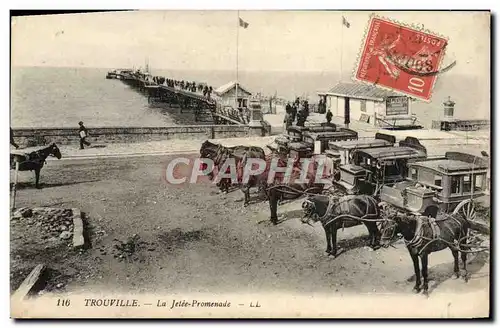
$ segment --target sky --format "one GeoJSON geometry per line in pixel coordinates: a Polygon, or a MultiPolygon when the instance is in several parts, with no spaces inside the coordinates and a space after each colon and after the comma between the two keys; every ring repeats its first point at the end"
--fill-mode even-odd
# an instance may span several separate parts
{"type": "MultiPolygon", "coordinates": [[[[152,68],[169,69],[235,70],[237,57],[239,70],[326,71],[339,71],[342,66],[342,74],[350,75],[355,65],[371,12],[305,11],[239,11],[240,17],[250,24],[246,30],[238,26],[238,11],[139,11],[18,17],[12,18],[12,66],[54,66],[123,68],[143,66],[147,57],[152,68]],[[342,14],[350,22],[350,29],[342,26],[342,14]]],[[[490,29],[489,12],[379,12],[376,14],[410,24],[416,24],[448,38],[449,44],[445,62],[457,62],[451,73],[464,74],[490,78],[490,29]]]]}

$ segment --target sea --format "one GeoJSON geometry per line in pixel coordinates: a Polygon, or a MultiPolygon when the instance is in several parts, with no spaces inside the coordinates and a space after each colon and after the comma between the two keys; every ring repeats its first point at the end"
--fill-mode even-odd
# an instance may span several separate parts
{"type": "MultiPolygon", "coordinates": [[[[104,79],[109,68],[23,67],[13,67],[11,71],[11,126],[15,128],[75,127],[79,121],[83,121],[87,127],[138,127],[169,126],[186,123],[176,117],[172,110],[163,106],[149,105],[146,97],[119,80],[104,79]]],[[[412,111],[417,115],[419,124],[429,128],[433,120],[442,118],[443,104],[449,97],[456,102],[455,117],[466,119],[490,119],[490,94],[489,81],[484,81],[471,75],[455,75],[444,73],[436,82],[431,103],[412,102],[412,111]]],[[[311,103],[316,103],[319,99],[316,92],[329,90],[339,79],[339,72],[269,71],[241,71],[238,75],[239,82],[253,93],[260,93],[266,96],[276,95],[281,98],[292,100],[299,96],[308,98],[311,103]]],[[[151,74],[177,79],[208,83],[214,88],[236,79],[235,71],[195,70],[153,70],[151,74]]]]}

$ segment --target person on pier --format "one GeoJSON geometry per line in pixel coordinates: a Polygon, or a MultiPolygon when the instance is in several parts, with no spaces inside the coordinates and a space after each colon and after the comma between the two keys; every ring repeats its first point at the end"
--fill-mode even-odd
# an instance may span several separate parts
{"type": "Polygon", "coordinates": [[[291,118],[292,123],[295,122],[295,121],[297,117],[297,108],[294,104],[294,106],[291,106],[290,110],[291,118]]]}
{"type": "Polygon", "coordinates": [[[208,94],[207,94],[209,101],[211,98],[211,94],[213,91],[212,87],[211,85],[208,89],[208,94]]]}
{"type": "Polygon", "coordinates": [[[82,150],[84,149],[84,145],[89,146],[92,144],[86,141],[88,134],[87,128],[84,125],[82,121],[81,121],[77,124],[79,124],[79,129],[80,145],[80,149],[82,150]]]}
{"type": "Polygon", "coordinates": [[[289,127],[290,115],[291,115],[289,110],[287,111],[286,111],[283,122],[284,126],[284,130],[285,132],[287,131],[289,127]]]}
{"type": "Polygon", "coordinates": [[[300,99],[301,98],[297,97],[294,104],[297,109],[300,107],[300,99]]]}

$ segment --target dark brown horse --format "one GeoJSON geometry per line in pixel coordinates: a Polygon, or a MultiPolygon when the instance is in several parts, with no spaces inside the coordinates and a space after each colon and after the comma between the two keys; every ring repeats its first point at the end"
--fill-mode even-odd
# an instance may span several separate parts
{"type": "Polygon", "coordinates": [[[327,246],[326,253],[333,256],[337,256],[337,248],[336,244],[337,230],[340,228],[347,228],[363,224],[367,227],[369,234],[370,242],[370,246],[375,249],[379,246],[380,238],[380,233],[376,223],[380,221],[380,214],[377,202],[373,197],[366,195],[351,195],[340,197],[321,195],[309,196],[303,203],[304,216],[302,222],[307,223],[320,221],[324,229],[327,242],[327,246]]]}
{"type": "Polygon", "coordinates": [[[61,153],[58,147],[54,143],[49,146],[29,153],[21,154],[11,154],[10,157],[11,169],[15,169],[15,165],[16,161],[19,162],[19,171],[35,171],[35,182],[36,188],[40,188],[39,185],[40,172],[44,165],[48,156],[53,156],[59,159],[62,157],[61,153]]]}
{"type": "MultiPolygon", "coordinates": [[[[265,152],[261,147],[240,145],[231,147],[226,147],[219,144],[216,144],[206,140],[202,145],[200,149],[200,158],[207,158],[214,161],[214,168],[216,171],[220,171],[224,163],[227,159],[232,158],[235,160],[235,164],[240,166],[240,171],[243,158],[256,158],[265,159],[265,152]]],[[[220,188],[227,192],[231,183],[226,179],[220,179],[222,180],[218,183],[220,188]]],[[[212,181],[214,177],[214,172],[213,170],[207,174],[212,181]]],[[[247,193],[245,192],[247,185],[242,188],[246,198],[247,193]]],[[[245,206],[249,204],[245,200],[245,206]]],[[[249,194],[249,187],[248,192],[249,194]]]]}
{"type": "Polygon", "coordinates": [[[253,146],[245,146],[241,145],[230,147],[226,147],[219,144],[213,143],[207,140],[202,143],[200,150],[200,158],[209,158],[213,159],[213,158],[217,152],[221,147],[229,150],[234,156],[243,157],[243,156],[247,150],[251,149],[262,152],[264,155],[264,151],[262,148],[253,146]]]}
{"type": "MultiPolygon", "coordinates": [[[[213,159],[214,165],[213,170],[209,172],[209,177],[212,181],[217,175],[221,174],[230,175],[231,171],[229,166],[226,167],[227,163],[226,164],[227,160],[233,157],[232,154],[233,152],[228,148],[221,146],[219,146],[213,159]],[[225,170],[225,172],[220,172],[221,170],[225,170]]],[[[233,184],[237,184],[239,181],[235,181],[231,178],[224,177],[220,177],[220,179],[217,183],[217,187],[223,192],[228,193],[230,188],[233,184]]],[[[233,164],[236,166],[236,159],[233,164]]],[[[233,178],[237,178],[236,176],[233,178]]]]}
{"type": "Polygon", "coordinates": [[[470,248],[467,244],[468,234],[470,223],[462,214],[448,214],[440,213],[436,219],[429,217],[418,215],[411,215],[392,210],[389,208],[384,208],[383,215],[386,220],[382,225],[382,245],[387,246],[395,238],[398,233],[402,234],[413,263],[416,278],[416,282],[413,290],[417,293],[421,291],[422,287],[424,295],[428,295],[428,257],[430,253],[450,248],[454,259],[454,271],[456,278],[460,277],[458,257],[460,251],[464,272],[464,280],[468,282],[468,276],[466,263],[467,257],[467,253],[470,248]],[[422,265],[420,273],[419,266],[419,257],[422,265]],[[421,284],[421,274],[423,278],[423,287],[421,284]]]}
{"type": "Polygon", "coordinates": [[[293,164],[291,164],[281,157],[273,159],[277,162],[277,167],[285,167],[288,165],[292,165],[293,168],[291,176],[287,179],[283,173],[276,173],[274,179],[269,178],[269,171],[264,172],[261,179],[264,179],[266,187],[266,191],[269,202],[270,210],[270,220],[272,224],[276,225],[278,222],[277,208],[279,203],[284,200],[295,200],[307,194],[321,194],[326,184],[316,181],[316,165],[309,165],[304,169],[297,159],[293,164]],[[300,181],[300,175],[303,174],[302,170],[306,170],[306,176],[307,182],[300,181]]]}
{"type": "Polygon", "coordinates": [[[246,167],[248,159],[252,159],[265,160],[265,154],[263,157],[263,150],[258,147],[249,147],[244,153],[241,158],[228,148],[220,148],[216,154],[214,161],[214,165],[218,171],[224,170],[226,174],[231,172],[228,164],[230,163],[235,165],[235,175],[230,178],[221,178],[219,183],[221,188],[228,190],[230,185],[234,184],[238,185],[244,194],[244,207],[248,206],[250,198],[250,188],[254,187],[258,187],[259,191],[263,191],[265,187],[257,175],[251,175],[250,172],[246,172],[247,169],[251,169],[246,167]]]}

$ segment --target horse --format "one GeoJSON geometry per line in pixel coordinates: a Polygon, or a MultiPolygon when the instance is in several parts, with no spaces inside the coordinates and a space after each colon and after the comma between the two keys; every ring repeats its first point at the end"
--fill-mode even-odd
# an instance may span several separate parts
{"type": "MultiPolygon", "coordinates": [[[[241,190],[244,194],[244,202],[243,206],[246,207],[249,205],[250,195],[250,187],[258,187],[260,192],[264,189],[258,176],[252,175],[248,175],[248,181],[245,181],[245,172],[247,161],[250,158],[264,160],[263,151],[260,147],[250,147],[246,150],[241,158],[228,148],[220,147],[214,159],[214,165],[218,171],[220,170],[222,165],[229,159],[233,158],[235,160],[236,168],[236,182],[240,187],[241,190]]],[[[222,178],[220,182],[220,187],[225,189],[227,193],[232,181],[231,178],[222,178]]],[[[228,166],[225,173],[230,173],[230,167],[228,166]]]]}
{"type": "MultiPolygon", "coordinates": [[[[228,148],[220,146],[218,149],[213,159],[214,163],[214,169],[208,174],[211,181],[214,177],[214,171],[218,173],[223,165],[227,160],[227,159],[231,157],[232,152],[228,148]]],[[[217,182],[217,187],[224,193],[229,193],[229,189],[232,184],[232,179],[225,177],[221,178],[219,182],[217,182]]],[[[231,174],[229,165],[224,173],[227,174],[231,174]]]]}
{"type": "Polygon", "coordinates": [[[20,154],[11,154],[10,157],[11,169],[15,169],[15,161],[19,162],[19,171],[35,171],[35,182],[36,188],[40,188],[39,184],[40,172],[44,165],[48,156],[53,156],[57,158],[57,159],[61,159],[62,155],[59,149],[55,143],[52,143],[51,145],[41,149],[28,153],[22,155],[20,154]]]}
{"type": "MultiPolygon", "coordinates": [[[[268,171],[263,173],[261,179],[265,179],[266,193],[269,202],[270,210],[270,220],[273,225],[278,225],[277,210],[278,204],[285,200],[295,200],[307,194],[320,194],[324,191],[325,184],[321,182],[316,182],[316,166],[312,171],[308,169],[306,175],[307,182],[298,181],[296,176],[302,174],[302,168],[297,159],[293,164],[293,169],[292,174],[288,181],[283,181],[284,177],[284,174],[276,174],[273,181],[268,181],[268,171]]],[[[282,167],[280,165],[280,160],[278,160],[278,167],[282,167]]]]}
{"type": "MultiPolygon", "coordinates": [[[[468,280],[467,265],[467,253],[471,247],[466,245],[468,237],[468,232],[470,228],[470,224],[466,217],[461,214],[451,214],[439,213],[436,218],[419,215],[407,214],[394,211],[384,211],[385,221],[381,224],[382,236],[382,245],[386,247],[393,241],[399,232],[402,235],[412,260],[416,277],[416,281],[413,291],[418,294],[422,289],[421,282],[421,274],[423,278],[423,294],[428,296],[428,257],[430,253],[440,251],[448,248],[451,250],[454,260],[454,271],[456,279],[460,277],[458,258],[460,252],[463,265],[464,275],[463,277],[466,283],[468,280]],[[419,257],[421,264],[421,273],[419,269],[419,257]]],[[[379,205],[384,208],[383,204],[379,205]]]]}
{"type": "Polygon", "coordinates": [[[369,245],[374,249],[378,248],[380,243],[380,233],[376,223],[380,221],[380,213],[376,199],[371,196],[365,195],[349,195],[340,197],[321,195],[316,195],[308,197],[303,203],[302,206],[304,213],[301,222],[309,224],[309,220],[315,222],[320,221],[324,229],[327,243],[326,253],[335,257],[337,256],[337,248],[336,244],[337,230],[340,228],[347,228],[363,224],[368,228],[370,242],[369,245]]]}
{"type": "MultiPolygon", "coordinates": [[[[229,158],[235,158],[236,164],[241,164],[242,158],[256,158],[265,159],[265,152],[261,147],[240,145],[231,147],[226,147],[219,144],[216,144],[206,140],[202,145],[200,149],[200,158],[208,158],[214,161],[215,169],[219,170],[224,161],[229,158]]],[[[218,185],[227,192],[229,187],[231,184],[227,182],[229,179],[222,179],[218,185]]],[[[207,174],[212,181],[214,177],[214,172],[212,171],[207,174]]],[[[206,168],[203,164],[202,169],[206,168]]]]}
{"type": "Polygon", "coordinates": [[[202,143],[200,150],[200,158],[209,158],[213,160],[217,154],[219,149],[226,149],[230,151],[231,155],[233,155],[240,160],[241,160],[247,151],[251,151],[253,153],[248,157],[257,156],[260,158],[265,158],[265,154],[264,150],[260,147],[252,146],[247,146],[239,145],[231,147],[226,147],[219,144],[213,143],[207,140],[202,143]]]}

